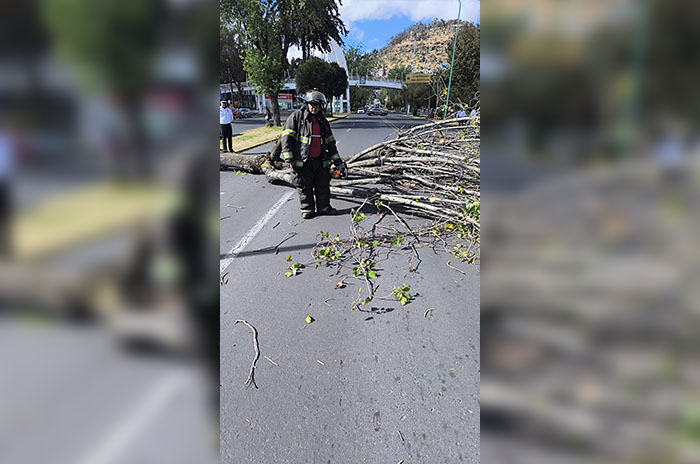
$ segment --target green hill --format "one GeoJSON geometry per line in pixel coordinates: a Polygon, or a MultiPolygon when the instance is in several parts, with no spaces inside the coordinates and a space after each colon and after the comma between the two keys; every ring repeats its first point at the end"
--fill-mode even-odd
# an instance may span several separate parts
{"type": "MultiPolygon", "coordinates": [[[[430,23],[417,23],[404,31],[392,37],[389,43],[377,52],[377,64],[376,73],[380,75],[397,66],[409,66],[413,65],[416,72],[429,71],[449,61],[447,47],[454,39],[457,20],[446,21],[442,20],[436,20],[430,23]]],[[[461,24],[466,23],[461,20],[461,24]]]]}

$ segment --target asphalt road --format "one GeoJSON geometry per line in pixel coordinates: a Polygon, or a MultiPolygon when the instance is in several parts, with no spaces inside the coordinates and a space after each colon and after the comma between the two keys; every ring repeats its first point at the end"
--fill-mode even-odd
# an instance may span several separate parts
{"type": "MultiPolygon", "coordinates": [[[[351,311],[351,304],[363,282],[348,276],[345,289],[334,287],[352,268],[314,268],[310,253],[322,231],[348,239],[350,232],[350,209],[361,206],[355,200],[335,198],[331,201],[341,214],[302,221],[295,191],[288,187],[268,185],[264,177],[221,172],[221,270],[225,283],[221,288],[221,463],[398,463],[442,463],[479,462],[479,269],[458,261],[437,247],[417,249],[419,260],[410,249],[395,248],[378,256],[378,298],[361,310],[351,311]],[[254,373],[258,388],[243,388],[254,354],[252,336],[244,325],[233,325],[240,318],[257,328],[260,356],[254,373]],[[391,296],[393,285],[410,284],[413,299],[404,307],[391,296]],[[299,275],[286,278],[287,258],[307,264],[299,275]],[[291,236],[279,248],[278,255],[268,248],[291,236]],[[463,274],[447,266],[449,259],[463,274]],[[409,257],[413,266],[419,265],[414,273],[409,270],[409,257]],[[309,324],[304,321],[308,314],[315,320],[309,324]]],[[[416,125],[423,121],[392,114],[387,117],[355,115],[332,123],[340,154],[345,157],[395,135],[393,127],[416,125]]],[[[387,217],[380,219],[374,207],[365,206],[365,227],[402,227],[387,217]]],[[[264,146],[250,151],[265,152],[264,146]]]]}
{"type": "Polygon", "coordinates": [[[75,325],[46,320],[37,320],[3,317],[0,322],[0,364],[3,368],[3,394],[0,398],[0,462],[11,464],[32,463],[124,464],[137,462],[164,463],[185,462],[218,463],[214,439],[216,429],[209,415],[204,378],[200,368],[192,364],[151,356],[138,356],[120,349],[112,337],[101,327],[75,325]]]}

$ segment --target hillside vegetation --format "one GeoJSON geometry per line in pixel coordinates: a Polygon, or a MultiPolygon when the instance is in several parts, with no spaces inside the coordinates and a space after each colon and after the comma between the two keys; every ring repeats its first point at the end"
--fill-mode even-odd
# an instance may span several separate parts
{"type": "MultiPolygon", "coordinates": [[[[381,74],[397,66],[410,66],[414,64],[414,42],[415,44],[415,71],[431,70],[437,67],[442,63],[448,63],[450,59],[448,55],[448,46],[454,39],[455,30],[457,21],[436,20],[428,24],[419,23],[394,36],[387,45],[377,52],[377,73],[381,74]]],[[[463,20],[460,24],[466,24],[463,20]]]]}

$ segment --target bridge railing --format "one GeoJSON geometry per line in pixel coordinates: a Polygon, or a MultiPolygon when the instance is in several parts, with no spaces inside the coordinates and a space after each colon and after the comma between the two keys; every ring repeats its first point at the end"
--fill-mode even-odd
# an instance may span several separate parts
{"type": "MultiPolygon", "coordinates": [[[[384,78],[378,77],[364,76],[355,75],[351,75],[347,77],[349,81],[359,81],[363,77],[365,78],[366,82],[380,82],[399,85],[403,84],[402,80],[384,78]]],[[[254,88],[252,83],[247,81],[242,83],[242,89],[249,89],[254,88]]],[[[229,84],[220,84],[220,88],[225,91],[227,91],[229,87],[229,84]]],[[[286,81],[287,85],[294,83],[296,79],[292,78],[286,81]]],[[[236,84],[231,84],[234,92],[238,89],[235,85],[236,84]]]]}
{"type": "Polygon", "coordinates": [[[399,84],[403,82],[404,81],[400,80],[384,78],[368,76],[350,75],[349,74],[348,79],[349,80],[355,80],[359,81],[362,77],[364,77],[366,81],[384,82],[389,83],[399,84]]]}

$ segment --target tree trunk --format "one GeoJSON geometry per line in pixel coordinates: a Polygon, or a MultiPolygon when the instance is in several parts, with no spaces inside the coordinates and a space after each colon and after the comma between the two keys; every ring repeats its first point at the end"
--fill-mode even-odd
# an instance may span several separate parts
{"type": "Polygon", "coordinates": [[[147,179],[151,177],[152,171],[149,149],[147,145],[145,130],[141,122],[141,118],[142,112],[138,98],[126,96],[125,101],[125,112],[127,116],[128,129],[124,152],[122,154],[122,160],[119,167],[122,177],[129,179],[147,179]]]}
{"type": "Polygon", "coordinates": [[[278,93],[273,93],[275,94],[270,94],[271,103],[272,109],[271,107],[274,124],[275,126],[279,126],[281,125],[280,120],[281,120],[280,116],[280,112],[278,100],[278,93]]]}
{"type": "Polygon", "coordinates": [[[243,93],[242,82],[235,81],[234,83],[235,83],[238,90],[238,94],[237,101],[239,105],[239,107],[243,105],[243,93]]]}
{"type": "Polygon", "coordinates": [[[220,153],[220,167],[222,168],[233,169],[253,174],[263,174],[264,172],[262,166],[268,157],[265,155],[253,156],[249,155],[228,153],[220,153]]]}
{"type": "MultiPolygon", "coordinates": [[[[270,183],[294,186],[292,170],[283,169],[283,162],[271,162],[271,152],[265,155],[253,156],[249,155],[225,153],[220,153],[220,169],[233,169],[253,174],[264,174],[270,183]]],[[[275,147],[279,146],[279,140],[278,142],[275,147]]]]}

